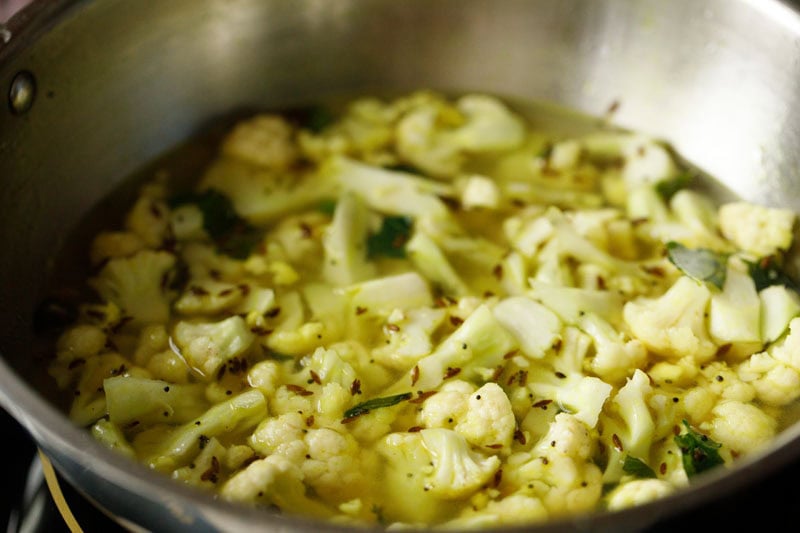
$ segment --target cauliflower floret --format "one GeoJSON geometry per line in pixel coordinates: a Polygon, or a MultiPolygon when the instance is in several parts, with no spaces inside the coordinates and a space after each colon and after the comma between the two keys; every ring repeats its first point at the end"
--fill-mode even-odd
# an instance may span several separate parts
{"type": "Polygon", "coordinates": [[[147,362],[145,368],[154,378],[178,384],[188,383],[191,369],[183,358],[171,349],[166,350],[153,354],[147,362]]]}
{"type": "Polygon", "coordinates": [[[608,509],[614,511],[636,506],[665,497],[673,492],[675,488],[670,482],[659,479],[636,479],[620,485],[607,496],[608,502],[608,509]]]}
{"type": "Polygon", "coordinates": [[[481,152],[516,148],[524,140],[525,128],[521,120],[500,101],[490,96],[477,94],[463,96],[456,103],[456,109],[440,99],[433,99],[420,105],[409,112],[398,122],[396,130],[396,148],[402,158],[434,176],[451,178],[458,172],[463,161],[463,152],[481,152]]]}
{"type": "Polygon", "coordinates": [[[623,309],[623,317],[633,336],[638,339],[650,350],[662,356],[672,359],[677,359],[688,354],[693,355],[698,362],[707,361],[717,353],[717,347],[710,338],[707,330],[705,318],[706,310],[710,300],[710,292],[708,287],[682,275],[669,290],[658,298],[641,298],[626,303],[623,309]]]}
{"type": "Polygon", "coordinates": [[[540,499],[536,497],[520,493],[507,496],[499,500],[490,500],[483,509],[469,509],[459,517],[443,524],[443,529],[468,530],[476,530],[505,525],[530,525],[545,521],[549,516],[549,512],[540,499]]]}
{"type": "Polygon", "coordinates": [[[303,482],[303,474],[299,467],[290,460],[280,455],[272,455],[253,462],[229,479],[220,489],[221,497],[227,500],[249,503],[255,502],[274,505],[283,511],[316,518],[329,518],[333,513],[323,505],[306,496],[306,488],[303,482]]]}
{"type": "Polygon", "coordinates": [[[626,339],[624,335],[616,330],[607,322],[593,313],[585,313],[579,320],[579,327],[592,338],[595,350],[594,357],[590,359],[590,368],[603,379],[610,382],[618,382],[628,376],[632,369],[642,366],[647,357],[647,352],[642,342],[637,339],[626,339]]]}
{"type": "Polygon", "coordinates": [[[496,450],[500,447],[505,450],[510,447],[516,426],[516,422],[510,401],[503,389],[495,383],[487,383],[468,396],[466,411],[455,426],[455,431],[465,437],[470,444],[481,447],[486,447],[496,450]]]}
{"type": "Polygon", "coordinates": [[[148,247],[155,248],[160,246],[169,233],[170,225],[169,208],[162,199],[143,194],[136,202],[127,215],[125,221],[126,229],[137,235],[148,247]]]}
{"type": "Polygon", "coordinates": [[[371,459],[366,449],[361,449],[355,439],[349,434],[343,434],[328,428],[309,429],[304,439],[307,446],[307,456],[301,467],[306,482],[324,501],[340,503],[369,492],[370,480],[367,473],[370,469],[363,466],[371,459]]]}
{"type": "Polygon", "coordinates": [[[770,255],[789,248],[793,240],[793,232],[796,216],[792,210],[788,209],[771,208],[754,204],[744,201],[738,201],[722,205],[719,209],[719,223],[722,234],[733,242],[740,248],[761,257],[770,255]]]}
{"type": "Polygon", "coordinates": [[[71,362],[78,359],[86,359],[98,354],[105,348],[107,340],[106,333],[99,326],[84,324],[79,324],[68,329],[57,339],[56,350],[58,360],[67,363],[71,362]]]}
{"type": "Polygon", "coordinates": [[[238,285],[227,282],[221,282],[208,279],[192,281],[187,287],[175,303],[174,307],[177,312],[187,315],[196,315],[205,314],[212,315],[235,305],[243,299],[243,291],[238,285]]]}
{"type": "Polygon", "coordinates": [[[388,343],[373,350],[372,354],[380,363],[388,367],[400,370],[406,370],[422,357],[430,353],[433,347],[431,339],[432,333],[443,323],[447,310],[421,307],[405,311],[397,309],[390,314],[387,323],[394,326],[385,329],[388,343]]]}
{"type": "Polygon", "coordinates": [[[567,413],[559,413],[551,424],[548,433],[538,441],[531,453],[523,453],[511,457],[508,462],[515,467],[504,470],[503,481],[499,489],[521,490],[526,494],[540,498],[551,516],[555,516],[585,512],[595,509],[602,492],[602,474],[599,468],[588,460],[593,451],[593,442],[590,437],[588,427],[574,416],[567,413]]]}
{"type": "Polygon", "coordinates": [[[625,451],[632,456],[639,458],[645,458],[649,456],[649,450],[655,428],[653,418],[648,406],[648,399],[653,390],[648,377],[643,371],[636,369],[633,375],[614,397],[613,403],[624,421],[627,430],[619,436],[623,443],[625,451]]]}
{"type": "Polygon", "coordinates": [[[789,324],[789,333],[785,338],[769,350],[771,355],[777,360],[800,372],[800,318],[793,318],[789,324]]]}
{"type": "Polygon", "coordinates": [[[502,193],[495,181],[490,178],[480,175],[470,175],[459,182],[457,185],[461,192],[461,205],[466,210],[472,210],[477,208],[496,209],[500,206],[502,193]]]}
{"type": "Polygon", "coordinates": [[[286,170],[297,160],[298,152],[293,140],[294,133],[290,124],[280,116],[263,114],[256,116],[248,120],[239,122],[223,142],[221,149],[224,154],[244,160],[257,165],[276,170],[286,170]]]}
{"type": "Polygon", "coordinates": [[[758,400],[769,406],[785,406],[800,397],[800,373],[797,369],[780,362],[767,352],[760,352],[753,355],[737,367],[738,378],[743,382],[752,385],[755,390],[758,400]]]}
{"type": "Polygon", "coordinates": [[[739,453],[750,454],[760,449],[773,439],[777,430],[777,423],[775,419],[754,405],[732,400],[728,400],[718,403],[712,410],[713,418],[709,423],[701,424],[701,428],[708,431],[713,439],[728,448],[739,453]]]}
{"type": "Polygon", "coordinates": [[[132,256],[147,246],[142,238],[135,233],[128,231],[117,231],[115,232],[103,232],[99,234],[93,239],[90,252],[90,259],[93,265],[98,265],[109,259],[119,258],[132,256]]]}
{"type": "Polygon", "coordinates": [[[435,394],[426,400],[419,414],[419,420],[426,428],[442,428],[453,429],[464,437],[472,446],[486,447],[495,451],[509,448],[516,428],[516,423],[510,400],[503,389],[495,383],[488,383],[477,389],[470,383],[461,380],[449,381],[435,394]]]}
{"type": "Polygon", "coordinates": [[[433,496],[449,499],[460,499],[474,492],[490,480],[501,465],[500,459],[493,455],[487,457],[471,450],[465,438],[454,431],[442,428],[423,429],[419,432],[425,447],[430,454],[433,465],[433,471],[426,481],[428,489],[433,496]]]}
{"type": "Polygon", "coordinates": [[[562,379],[555,380],[550,378],[548,372],[548,381],[538,381],[536,376],[528,385],[529,389],[538,397],[555,401],[561,408],[573,414],[580,421],[590,427],[595,427],[601,411],[613,388],[611,385],[594,376],[583,376],[578,373],[571,374],[562,379]]]}
{"type": "Polygon", "coordinates": [[[470,383],[462,380],[452,380],[447,382],[432,396],[425,400],[419,413],[419,421],[424,427],[433,428],[438,427],[453,428],[458,420],[463,417],[467,409],[467,399],[477,388],[470,383]]]}
{"type": "Polygon", "coordinates": [[[241,317],[236,315],[218,322],[196,322],[180,321],[175,325],[173,337],[180,352],[190,365],[207,378],[213,378],[219,369],[225,362],[246,352],[256,338],[241,317]]]}
{"type": "Polygon", "coordinates": [[[526,296],[513,296],[500,301],[493,309],[494,317],[509,331],[517,338],[524,353],[530,357],[539,359],[561,338],[562,324],[558,316],[545,306],[526,296]]]}
{"type": "Polygon", "coordinates": [[[257,363],[250,368],[247,374],[247,382],[252,387],[260,390],[267,396],[271,396],[277,389],[283,374],[281,365],[277,361],[271,360],[265,360],[257,363]]]}
{"type": "Polygon", "coordinates": [[[115,304],[138,325],[155,322],[166,322],[170,314],[170,297],[165,288],[165,281],[175,264],[175,256],[165,251],[143,250],[130,257],[111,259],[103,268],[98,275],[90,280],[91,285],[101,297],[115,304]]]}
{"type": "Polygon", "coordinates": [[[307,430],[306,420],[304,416],[297,412],[289,412],[276,417],[268,418],[260,422],[248,439],[248,444],[254,449],[265,456],[278,455],[286,457],[296,464],[300,464],[307,453],[307,446],[303,440],[307,430]]]}
{"type": "Polygon", "coordinates": [[[197,205],[191,204],[185,204],[176,206],[171,210],[169,223],[172,235],[177,241],[206,240],[209,236],[204,227],[204,219],[203,212],[197,205]]]}

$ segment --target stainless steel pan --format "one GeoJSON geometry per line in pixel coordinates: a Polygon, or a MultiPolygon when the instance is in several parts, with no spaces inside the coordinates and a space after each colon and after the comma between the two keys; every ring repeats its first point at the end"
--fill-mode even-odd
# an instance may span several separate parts
{"type": "MultiPolygon", "coordinates": [[[[0,403],[28,430],[66,478],[129,527],[160,531],[322,530],[320,525],[221,503],[169,481],[104,449],[82,430],[72,426],[30,377],[40,365],[31,318],[50,276],[53,257],[83,214],[145,163],[236,110],[277,107],[355,91],[401,91],[423,87],[454,91],[481,90],[515,98],[549,101],[598,116],[615,106],[614,123],[663,137],[695,165],[722,180],[728,189],[751,200],[800,210],[800,17],[791,4],[775,0],[335,0],[40,0],[16,15],[0,32],[0,95],[7,99],[0,116],[0,403]]],[[[640,508],[549,525],[544,530],[636,531],[659,519],[700,505],[756,481],[800,456],[800,425],[787,430],[767,453],[744,462],[732,471],[713,474],[689,490],[640,508]]]]}

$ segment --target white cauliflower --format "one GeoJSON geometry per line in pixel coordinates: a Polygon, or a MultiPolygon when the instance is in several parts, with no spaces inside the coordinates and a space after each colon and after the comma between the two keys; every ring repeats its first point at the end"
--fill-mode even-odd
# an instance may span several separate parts
{"type": "Polygon", "coordinates": [[[471,445],[495,450],[500,449],[506,450],[510,447],[516,427],[516,422],[510,401],[503,389],[495,383],[487,383],[468,396],[466,412],[458,421],[455,427],[455,431],[465,437],[471,445]]]}
{"type": "Polygon", "coordinates": [[[470,383],[460,380],[445,383],[439,391],[425,401],[419,415],[420,422],[427,428],[442,428],[453,429],[464,437],[471,445],[497,451],[509,448],[516,428],[516,422],[509,398],[500,386],[495,383],[488,383],[477,389],[470,383]]]}
{"type": "Polygon", "coordinates": [[[467,210],[480,209],[496,209],[500,207],[502,193],[495,181],[488,177],[480,175],[471,175],[459,180],[456,185],[460,190],[460,198],[462,207],[467,210]]]}
{"type": "Polygon", "coordinates": [[[174,304],[175,311],[185,315],[214,315],[241,302],[244,296],[244,292],[239,285],[233,283],[217,281],[210,279],[192,280],[174,304]]]}
{"type": "Polygon", "coordinates": [[[737,201],[724,204],[719,209],[719,223],[722,234],[742,249],[759,257],[771,255],[779,251],[788,250],[795,236],[793,231],[796,218],[795,213],[789,209],[772,208],[743,201],[737,201]]]}
{"type": "Polygon", "coordinates": [[[422,429],[419,433],[433,463],[433,470],[426,480],[426,486],[432,495],[447,499],[460,499],[476,491],[491,479],[500,466],[501,462],[499,458],[493,455],[485,456],[471,450],[466,439],[458,433],[452,430],[441,428],[422,429]]]}
{"type": "Polygon", "coordinates": [[[546,381],[539,381],[535,375],[527,386],[537,397],[554,401],[562,409],[572,414],[576,418],[589,427],[595,427],[601,411],[613,388],[611,385],[594,376],[583,376],[577,372],[561,378],[550,378],[546,381]]]}
{"type": "Polygon", "coordinates": [[[524,525],[529,526],[545,521],[549,516],[549,512],[540,499],[537,497],[521,493],[515,493],[498,500],[491,500],[482,508],[469,508],[458,517],[442,524],[442,529],[466,531],[484,529],[507,525],[524,525]]]}
{"type": "Polygon", "coordinates": [[[643,343],[637,339],[626,339],[624,333],[620,332],[599,316],[593,313],[584,313],[579,320],[579,328],[592,338],[595,352],[589,363],[591,370],[607,382],[617,382],[628,376],[632,370],[641,367],[647,358],[647,352],[643,343]]]}
{"type": "Polygon", "coordinates": [[[173,338],[181,354],[191,366],[197,370],[208,379],[213,378],[220,367],[226,362],[233,358],[244,354],[250,347],[256,338],[239,315],[235,315],[218,322],[199,322],[179,321],[175,326],[173,332],[173,338]]]}
{"type": "Polygon", "coordinates": [[[800,315],[800,296],[797,292],[782,285],[772,285],[759,291],[761,322],[761,338],[766,343],[772,343],[779,339],[786,331],[792,319],[800,315]]]}
{"type": "Polygon", "coordinates": [[[340,503],[370,492],[371,477],[367,466],[370,456],[367,450],[360,448],[354,437],[348,433],[341,433],[329,428],[309,429],[304,439],[307,446],[307,455],[301,466],[305,481],[324,501],[335,503],[340,503]]]}
{"type": "Polygon", "coordinates": [[[464,415],[468,407],[467,399],[478,387],[464,380],[454,379],[444,383],[437,392],[425,400],[419,412],[418,419],[422,426],[431,428],[444,427],[452,429],[455,425],[464,415]]]}
{"type": "Polygon", "coordinates": [[[325,255],[323,265],[323,276],[326,281],[336,286],[349,285],[375,276],[375,265],[367,258],[367,248],[365,244],[369,230],[369,213],[366,206],[361,198],[352,192],[346,192],[339,196],[334,213],[332,222],[325,228],[322,239],[325,255]]]}
{"type": "Polygon", "coordinates": [[[634,338],[638,339],[650,350],[669,359],[677,359],[688,354],[693,355],[698,362],[707,361],[717,353],[717,347],[709,337],[705,317],[710,298],[710,291],[705,285],[697,282],[686,276],[681,276],[666,293],[656,298],[640,298],[627,302],[623,309],[624,320],[634,338]]]}
{"type": "Polygon", "coordinates": [[[222,143],[221,149],[224,154],[244,160],[256,165],[276,170],[285,170],[295,163],[299,154],[293,138],[294,134],[292,126],[283,118],[277,115],[261,114],[244,121],[238,122],[222,143]]]}
{"type": "Polygon", "coordinates": [[[421,307],[404,311],[397,309],[388,317],[387,324],[393,325],[388,328],[384,328],[388,343],[372,350],[372,355],[382,364],[390,368],[401,370],[406,370],[422,357],[430,353],[433,347],[432,336],[434,332],[443,322],[446,315],[446,310],[427,307],[421,307]]]}
{"type": "Polygon", "coordinates": [[[602,492],[602,474],[599,468],[589,460],[594,449],[587,425],[568,413],[560,413],[554,419],[547,434],[543,436],[530,452],[524,452],[511,457],[508,462],[514,467],[505,469],[500,490],[521,490],[522,493],[539,498],[543,503],[551,517],[586,512],[595,509],[602,492]]]}
{"type": "Polygon", "coordinates": [[[249,431],[267,416],[267,400],[259,390],[249,389],[211,407],[197,418],[183,424],[170,433],[168,437],[160,442],[158,448],[145,459],[146,464],[160,471],[169,471],[189,463],[210,437],[224,438],[249,431]]]}
{"type": "Polygon", "coordinates": [[[135,234],[150,248],[158,248],[169,234],[170,226],[170,218],[169,209],[163,199],[145,194],[142,194],[127,214],[125,220],[125,226],[127,230],[135,234]]]}
{"type": "Polygon", "coordinates": [[[101,297],[116,304],[126,315],[132,317],[135,324],[142,325],[149,323],[167,322],[170,315],[171,296],[167,288],[168,277],[175,264],[175,256],[168,252],[160,251],[143,250],[130,257],[111,259],[93,279],[89,282],[101,297]]]}
{"type": "Polygon", "coordinates": [[[667,481],[659,479],[635,479],[620,485],[607,495],[608,510],[615,511],[639,505],[665,497],[675,491],[675,487],[667,481]]]}
{"type": "Polygon", "coordinates": [[[729,259],[723,290],[712,294],[709,307],[708,330],[711,337],[717,345],[731,344],[726,353],[733,357],[743,358],[761,349],[762,344],[761,331],[761,302],[754,282],[744,266],[737,261],[729,259]]]}
{"type": "Polygon", "coordinates": [[[256,451],[266,456],[279,455],[286,457],[296,464],[300,463],[307,453],[307,446],[303,439],[308,429],[305,416],[296,411],[282,414],[278,416],[265,418],[258,425],[248,438],[247,442],[256,451]]]}
{"type": "Polygon", "coordinates": [[[539,359],[544,357],[546,351],[561,339],[562,323],[558,316],[545,306],[526,296],[513,296],[501,300],[493,309],[494,316],[502,325],[516,337],[523,352],[529,357],[539,359]]]}
{"type": "Polygon", "coordinates": [[[93,265],[98,265],[107,260],[117,258],[128,257],[135,254],[146,247],[144,240],[136,234],[130,231],[107,231],[98,234],[93,240],[90,251],[90,260],[93,265]]]}
{"type": "Polygon", "coordinates": [[[637,369],[622,388],[618,391],[613,400],[616,409],[624,421],[627,431],[619,436],[627,453],[638,458],[648,458],[655,426],[652,414],[648,406],[648,399],[653,390],[648,377],[643,371],[637,369]]]}
{"type": "Polygon", "coordinates": [[[776,359],[768,352],[759,352],[751,356],[737,367],[738,378],[754,387],[758,400],[769,406],[782,406],[790,404],[800,396],[800,372],[795,368],[776,359]]]}
{"type": "Polygon", "coordinates": [[[774,438],[777,430],[777,421],[772,417],[754,405],[734,400],[725,400],[718,403],[712,410],[712,419],[708,422],[700,425],[701,429],[708,431],[713,439],[729,449],[742,454],[750,454],[762,448],[774,438]]]}
{"type": "Polygon", "coordinates": [[[243,470],[231,477],[220,489],[220,494],[225,500],[247,503],[259,503],[276,505],[279,510],[320,519],[332,517],[333,512],[307,495],[302,472],[299,467],[290,460],[280,455],[272,455],[265,458],[254,461],[243,470]]]}
{"type": "Polygon", "coordinates": [[[463,96],[456,103],[456,109],[440,100],[431,100],[411,110],[398,123],[396,129],[396,149],[403,159],[436,177],[451,178],[459,171],[466,152],[482,152],[513,149],[522,143],[525,133],[524,123],[498,100],[490,96],[476,94],[463,96]]]}

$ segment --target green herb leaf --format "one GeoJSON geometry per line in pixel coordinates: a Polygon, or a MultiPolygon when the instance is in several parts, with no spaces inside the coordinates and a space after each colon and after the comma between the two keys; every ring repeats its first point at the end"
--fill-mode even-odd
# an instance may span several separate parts
{"type": "Polygon", "coordinates": [[[626,455],[623,466],[623,471],[639,478],[655,478],[657,477],[653,469],[640,459],[629,455],[626,455]]]}
{"type": "Polygon", "coordinates": [[[708,282],[722,290],[726,276],[727,255],[703,248],[691,249],[671,240],[666,245],[669,260],[686,275],[702,282],[708,282]]]}
{"type": "Polygon", "coordinates": [[[329,216],[333,216],[337,205],[337,201],[333,199],[326,199],[321,201],[318,205],[317,210],[329,216]]]}
{"type": "Polygon", "coordinates": [[[395,405],[412,397],[412,393],[408,392],[392,396],[376,398],[360,403],[344,412],[344,419],[349,419],[366,414],[375,409],[387,407],[395,405]]]}
{"type": "Polygon", "coordinates": [[[749,274],[754,281],[757,291],[761,291],[763,289],[773,285],[781,285],[800,293],[800,286],[781,269],[779,263],[778,258],[774,256],[769,256],[763,258],[756,262],[747,262],[749,274]]]}
{"type": "Polygon", "coordinates": [[[402,258],[406,256],[405,245],[409,239],[413,225],[411,218],[400,216],[391,216],[384,218],[379,232],[369,236],[367,240],[367,249],[368,257],[373,258],[379,256],[402,258]]]}
{"type": "Polygon", "coordinates": [[[691,477],[725,463],[718,451],[721,446],[721,444],[715,442],[705,435],[692,428],[686,420],[682,420],[687,432],[683,434],[675,436],[674,440],[681,450],[683,465],[688,477],[691,477]]]}
{"type": "Polygon", "coordinates": [[[203,215],[203,227],[215,242],[220,252],[238,259],[245,259],[262,238],[262,232],[249,224],[237,214],[228,197],[213,188],[200,192],[195,192],[177,196],[171,199],[170,205],[174,207],[187,204],[195,204],[203,215]]]}
{"type": "Polygon", "coordinates": [[[688,172],[684,172],[674,177],[658,181],[655,186],[657,192],[665,201],[669,201],[678,191],[687,187],[692,182],[693,176],[688,172]]]}
{"type": "Polygon", "coordinates": [[[424,175],[424,173],[418,168],[412,165],[405,163],[399,163],[397,164],[389,165],[385,167],[386,169],[399,172],[403,172],[411,174],[420,175],[424,175]]]}

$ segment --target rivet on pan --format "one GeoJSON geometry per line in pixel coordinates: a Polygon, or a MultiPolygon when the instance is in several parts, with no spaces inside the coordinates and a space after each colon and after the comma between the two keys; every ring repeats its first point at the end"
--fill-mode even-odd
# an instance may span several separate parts
{"type": "Polygon", "coordinates": [[[6,44],[11,41],[12,34],[10,30],[4,25],[0,24],[0,43],[6,44]]]}
{"type": "Polygon", "coordinates": [[[21,71],[15,75],[12,81],[9,93],[9,105],[12,112],[17,115],[26,113],[32,107],[36,93],[36,84],[35,79],[31,73],[26,71],[21,71]]]}

